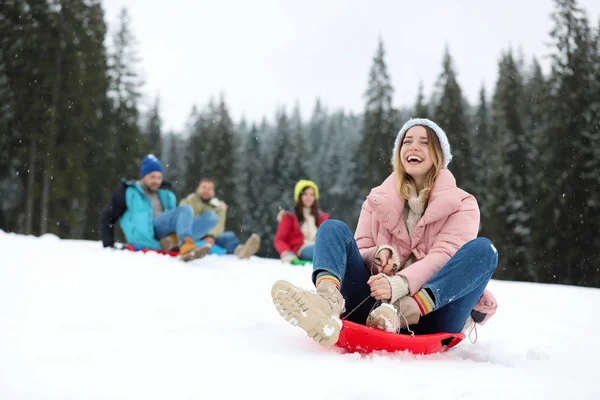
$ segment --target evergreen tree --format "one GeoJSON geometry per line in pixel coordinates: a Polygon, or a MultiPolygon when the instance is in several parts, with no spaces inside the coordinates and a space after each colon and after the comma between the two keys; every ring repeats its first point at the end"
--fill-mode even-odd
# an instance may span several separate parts
{"type": "MultiPolygon", "coordinates": [[[[531,238],[532,250],[535,246],[536,237],[547,229],[547,218],[539,220],[536,216],[536,209],[540,206],[538,199],[542,198],[548,186],[547,177],[542,173],[545,162],[541,156],[543,152],[542,145],[546,131],[546,123],[548,119],[548,103],[549,87],[538,62],[534,59],[525,83],[525,102],[524,106],[526,137],[530,150],[528,154],[528,162],[531,167],[531,172],[526,176],[529,189],[526,194],[532,217],[530,223],[532,233],[531,238]]],[[[536,251],[530,251],[530,267],[532,271],[532,275],[536,281],[546,280],[546,274],[544,270],[547,266],[546,262],[542,261],[538,263],[534,257],[536,251]]]]}
{"type": "Polygon", "coordinates": [[[320,175],[322,200],[321,205],[325,211],[330,212],[333,218],[345,221],[353,230],[361,209],[355,206],[357,199],[361,198],[359,188],[353,183],[356,181],[355,172],[356,161],[353,156],[357,154],[360,137],[358,133],[360,126],[351,116],[346,116],[342,110],[330,115],[328,126],[328,134],[326,138],[327,158],[328,162],[320,175]],[[355,129],[350,125],[355,123],[355,129]]]}
{"type": "MultiPolygon", "coordinates": [[[[15,116],[15,95],[11,87],[11,80],[9,76],[9,69],[12,62],[10,56],[15,50],[12,46],[20,44],[20,40],[15,37],[15,23],[5,15],[0,21],[0,68],[0,193],[4,194],[0,197],[0,229],[7,231],[18,230],[16,216],[19,211],[21,199],[23,195],[22,181],[17,177],[17,166],[21,161],[17,155],[19,147],[16,138],[16,133],[13,129],[15,116]]],[[[13,7],[11,10],[14,17],[16,13],[15,4],[8,4],[4,7],[13,7]]]]}
{"type": "Polygon", "coordinates": [[[491,168],[490,158],[493,151],[494,147],[489,125],[490,119],[486,97],[485,88],[482,86],[480,90],[479,104],[474,117],[473,132],[473,168],[475,183],[473,193],[479,204],[482,224],[484,225],[487,213],[487,201],[488,179],[491,168]]]}
{"type": "Polygon", "coordinates": [[[469,133],[468,120],[465,108],[465,103],[448,48],[446,48],[443,61],[443,69],[437,84],[439,92],[437,96],[438,100],[434,112],[436,122],[447,134],[455,161],[451,162],[448,167],[451,171],[456,179],[457,185],[468,192],[472,193],[474,188],[474,172],[472,160],[472,155],[470,150],[472,143],[469,133]]]}
{"type": "Polygon", "coordinates": [[[295,164],[297,157],[295,157],[294,140],[289,119],[284,108],[281,108],[277,113],[275,131],[272,140],[272,151],[273,157],[271,160],[271,190],[273,205],[273,215],[280,208],[290,209],[293,205],[293,189],[298,177],[298,165],[295,164]]]}
{"type": "Polygon", "coordinates": [[[160,106],[160,100],[158,96],[154,99],[154,103],[148,114],[144,131],[146,146],[144,153],[150,154],[154,154],[157,158],[161,159],[162,153],[162,121],[159,108],[160,106]]]}
{"type": "Polygon", "coordinates": [[[421,81],[419,85],[417,100],[414,109],[414,118],[430,118],[429,105],[425,101],[423,90],[423,82],[421,81]]]}
{"type": "Polygon", "coordinates": [[[190,129],[185,154],[185,162],[186,168],[184,174],[185,190],[186,194],[195,191],[198,185],[200,179],[204,176],[208,176],[208,155],[210,151],[207,146],[209,145],[208,136],[209,124],[204,114],[198,111],[194,105],[190,115],[188,125],[190,129]]]}
{"type": "Polygon", "coordinates": [[[142,153],[143,147],[143,140],[139,126],[139,112],[138,105],[140,97],[141,82],[135,71],[135,67],[138,61],[136,50],[136,41],[130,27],[130,16],[124,7],[119,16],[119,25],[113,40],[114,51],[110,56],[109,74],[111,78],[109,92],[114,105],[112,116],[113,124],[113,150],[111,154],[115,159],[109,160],[114,167],[115,175],[126,177],[130,179],[139,177],[139,170],[141,162],[145,154],[142,153]]]}
{"type": "MultiPolygon", "coordinates": [[[[249,235],[253,232],[257,232],[262,236],[264,241],[266,236],[263,228],[274,224],[272,216],[267,216],[266,221],[262,218],[266,217],[263,189],[266,182],[263,179],[264,165],[261,159],[261,137],[255,124],[253,124],[250,131],[246,137],[242,147],[245,157],[241,158],[242,167],[238,188],[240,192],[238,206],[240,210],[240,232],[244,235],[249,235]]],[[[266,250],[263,242],[262,251],[266,250]]]]}
{"type": "Polygon", "coordinates": [[[185,166],[185,160],[183,156],[186,144],[183,138],[179,135],[172,132],[165,136],[164,145],[163,149],[164,153],[162,160],[165,170],[165,178],[172,186],[177,198],[180,199],[187,195],[185,183],[185,171],[187,170],[185,166]]]}
{"type": "Polygon", "coordinates": [[[11,160],[10,175],[21,180],[19,185],[12,179],[12,187],[23,194],[14,214],[21,214],[15,219],[24,221],[20,228],[25,233],[41,233],[52,232],[64,237],[80,237],[84,234],[87,217],[93,208],[88,199],[90,180],[87,169],[89,150],[98,139],[93,133],[102,124],[98,106],[106,102],[106,74],[103,68],[106,63],[103,47],[105,29],[102,10],[98,1],[63,0],[59,3],[13,1],[4,3],[3,16],[0,20],[2,43],[3,76],[8,84],[7,108],[9,117],[7,124],[11,160]]]}
{"type": "Polygon", "coordinates": [[[248,177],[248,183],[247,188],[252,190],[247,193],[247,206],[248,214],[252,216],[249,223],[253,224],[249,229],[260,233],[262,238],[261,255],[268,257],[278,257],[273,244],[278,222],[277,218],[279,211],[283,208],[288,209],[293,200],[293,188],[286,187],[282,189],[280,181],[285,181],[279,176],[279,172],[273,168],[273,164],[283,161],[274,156],[284,153],[277,151],[281,143],[285,143],[285,140],[277,140],[276,129],[271,127],[264,118],[258,128],[257,140],[247,142],[248,153],[253,155],[247,167],[248,172],[253,171],[252,175],[248,177]],[[257,155],[256,148],[261,152],[257,155]],[[283,192],[289,193],[286,196],[283,192]]]}
{"type": "Polygon", "coordinates": [[[360,148],[362,183],[361,188],[366,195],[370,189],[381,184],[389,175],[392,171],[390,150],[396,137],[395,126],[395,113],[392,107],[392,99],[393,89],[385,61],[385,52],[383,43],[380,39],[370,72],[368,87],[365,94],[366,102],[364,115],[363,138],[360,148]]]}
{"type": "Polygon", "coordinates": [[[343,186],[342,172],[344,167],[342,164],[342,151],[347,149],[342,140],[344,121],[344,116],[343,112],[337,112],[329,115],[326,133],[323,143],[325,152],[324,155],[325,162],[320,165],[320,174],[315,179],[319,183],[321,197],[320,204],[323,209],[334,214],[339,214],[340,197],[343,191],[342,184],[343,186]]]}
{"type": "Polygon", "coordinates": [[[292,176],[292,180],[307,179],[310,165],[311,154],[307,151],[304,131],[299,106],[297,103],[293,111],[290,122],[293,146],[290,150],[292,159],[292,163],[295,167],[292,176]]]}
{"type": "Polygon", "coordinates": [[[84,132],[86,139],[87,146],[84,166],[87,172],[87,188],[86,199],[80,203],[84,213],[83,222],[83,238],[97,240],[99,236],[98,229],[100,215],[112,194],[112,190],[117,184],[113,169],[108,165],[107,160],[115,160],[112,156],[113,149],[111,145],[113,135],[111,118],[113,105],[108,96],[109,81],[107,53],[104,45],[107,31],[101,1],[92,1],[90,5],[88,17],[85,23],[87,33],[81,37],[86,49],[87,61],[85,65],[86,86],[83,92],[87,113],[84,132]]]}
{"type": "Polygon", "coordinates": [[[540,144],[538,175],[539,196],[534,209],[535,221],[545,223],[533,232],[534,258],[543,281],[582,285],[600,285],[600,279],[595,268],[600,262],[600,249],[595,239],[600,228],[598,216],[600,211],[598,162],[599,128],[597,111],[599,106],[600,96],[597,74],[598,42],[590,27],[586,14],[578,6],[576,0],[555,0],[556,9],[552,17],[555,25],[551,33],[556,49],[552,57],[552,70],[549,79],[550,93],[545,133],[540,144]]]}
{"type": "Polygon", "coordinates": [[[320,166],[323,162],[324,152],[323,150],[326,145],[323,142],[326,135],[327,117],[327,111],[323,106],[319,98],[317,99],[313,111],[308,128],[307,142],[305,148],[309,157],[309,167],[307,171],[312,176],[317,176],[321,171],[320,166]]]}
{"type": "Polygon", "coordinates": [[[3,65],[7,62],[2,58],[2,52],[0,52],[0,193],[3,193],[0,197],[0,229],[7,231],[11,231],[17,228],[17,220],[16,216],[23,193],[23,189],[21,183],[16,173],[16,166],[18,162],[12,155],[13,148],[16,148],[11,130],[12,108],[11,100],[12,96],[3,65]]]}
{"type": "Polygon", "coordinates": [[[108,129],[101,129],[102,137],[96,136],[94,131],[103,124],[101,112],[105,109],[107,97],[106,57],[104,51],[104,42],[106,30],[103,20],[103,12],[98,1],[83,2],[78,0],[62,0],[61,7],[51,14],[56,18],[57,44],[60,48],[56,53],[53,68],[57,77],[49,95],[48,135],[46,136],[43,180],[42,187],[40,233],[48,231],[63,237],[81,237],[85,234],[96,239],[94,229],[86,229],[87,224],[97,227],[97,218],[89,219],[90,212],[96,211],[99,215],[98,199],[94,199],[90,205],[89,191],[91,186],[98,184],[90,178],[88,166],[90,152],[93,142],[106,140],[108,129]]]}
{"type": "Polygon", "coordinates": [[[235,161],[237,152],[237,136],[224,99],[222,97],[217,105],[212,98],[206,110],[200,113],[194,109],[190,118],[192,130],[189,137],[186,154],[186,169],[184,175],[185,186],[188,193],[195,190],[201,178],[209,178],[214,180],[217,197],[225,202],[228,206],[226,229],[238,231],[241,217],[236,202],[236,174],[237,169],[235,161]]]}
{"type": "Polygon", "coordinates": [[[53,42],[54,38],[48,21],[50,10],[46,2],[29,3],[25,1],[15,0],[8,2],[3,2],[2,15],[0,19],[0,35],[2,70],[7,85],[5,109],[8,114],[6,122],[10,133],[10,155],[16,160],[15,165],[24,190],[19,215],[21,231],[26,234],[34,234],[39,232],[39,205],[41,180],[42,144],[47,129],[48,101],[47,91],[50,85],[48,77],[53,71],[56,78],[55,70],[48,61],[52,55],[53,42]]]}
{"type": "Polygon", "coordinates": [[[493,161],[488,190],[488,213],[486,235],[492,239],[499,251],[499,264],[496,274],[498,278],[513,280],[533,280],[536,276],[529,263],[530,245],[530,220],[531,212],[527,196],[528,186],[528,176],[531,170],[528,160],[529,147],[524,124],[524,87],[521,72],[510,51],[502,57],[499,66],[499,72],[493,102],[492,134],[494,139],[493,161]]]}
{"type": "Polygon", "coordinates": [[[525,83],[525,99],[524,110],[526,117],[526,129],[532,150],[530,153],[532,164],[537,158],[540,144],[545,131],[544,120],[545,122],[548,103],[548,98],[549,90],[547,82],[544,76],[540,65],[538,61],[534,59],[525,83]]]}
{"type": "Polygon", "coordinates": [[[210,170],[208,175],[214,179],[218,197],[228,205],[227,222],[227,229],[238,231],[241,217],[236,203],[235,172],[236,137],[233,124],[229,114],[228,108],[222,96],[219,103],[212,112],[212,124],[209,139],[211,152],[210,163],[209,161],[210,170]]]}

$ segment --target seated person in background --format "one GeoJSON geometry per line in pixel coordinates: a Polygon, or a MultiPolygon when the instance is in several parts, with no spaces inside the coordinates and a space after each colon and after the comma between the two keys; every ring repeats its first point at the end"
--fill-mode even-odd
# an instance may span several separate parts
{"type": "Polygon", "coordinates": [[[295,256],[302,260],[313,261],[313,248],[318,228],[325,220],[329,219],[330,214],[322,212],[319,207],[319,192],[318,187],[314,182],[307,180],[301,180],[296,183],[294,194],[294,198],[295,202],[294,211],[289,211],[281,210],[278,216],[279,225],[275,237],[274,246],[280,255],[282,262],[292,262],[295,256]]]}
{"type": "Polygon", "coordinates": [[[188,205],[193,208],[195,216],[201,216],[207,213],[215,213],[218,218],[218,223],[201,239],[211,245],[215,244],[225,249],[230,254],[235,254],[238,258],[243,259],[249,258],[259,250],[261,241],[259,236],[253,233],[244,244],[240,244],[240,241],[235,233],[231,231],[225,231],[227,208],[225,202],[217,198],[215,194],[215,186],[213,180],[206,178],[202,178],[195,192],[190,194],[180,201],[180,205],[188,205]]]}
{"type": "Polygon", "coordinates": [[[202,257],[210,252],[210,245],[197,246],[195,242],[205,236],[216,225],[218,218],[214,212],[206,213],[195,219],[191,205],[177,207],[176,197],[168,183],[163,181],[164,170],[159,160],[153,155],[149,153],[143,160],[140,172],[140,181],[127,181],[123,179],[113,194],[109,203],[102,213],[100,219],[100,233],[104,247],[114,247],[114,226],[118,220],[128,243],[155,250],[164,249],[162,242],[172,234],[176,234],[179,239],[177,243],[181,258],[186,261],[202,257]]]}

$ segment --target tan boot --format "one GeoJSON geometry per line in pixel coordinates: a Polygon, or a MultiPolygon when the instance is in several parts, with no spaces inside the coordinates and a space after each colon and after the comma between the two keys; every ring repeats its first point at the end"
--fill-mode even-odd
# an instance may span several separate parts
{"type": "Polygon", "coordinates": [[[238,245],[234,252],[237,257],[241,259],[245,259],[249,258],[255,254],[259,250],[261,242],[260,238],[257,234],[253,233],[247,241],[243,244],[238,245]]]}
{"type": "Polygon", "coordinates": [[[301,328],[315,341],[324,346],[332,346],[337,342],[342,325],[339,317],[344,307],[344,299],[334,283],[330,281],[325,281],[320,284],[315,293],[295,286],[288,282],[280,280],[273,285],[271,293],[274,304],[282,317],[293,325],[301,328]]]}
{"type": "Polygon", "coordinates": [[[176,233],[173,233],[165,237],[160,240],[161,250],[166,251],[170,251],[175,247],[177,246],[178,242],[178,238],[176,233]]]}
{"type": "Polygon", "coordinates": [[[394,306],[390,304],[384,303],[372,311],[367,318],[366,325],[372,328],[395,333],[399,331],[401,324],[398,309],[394,306]]]}
{"type": "Polygon", "coordinates": [[[385,303],[378,307],[370,313],[367,322],[367,326],[389,332],[398,332],[401,328],[409,325],[413,325],[418,323],[421,316],[419,308],[414,299],[409,296],[405,296],[395,302],[393,305],[385,303]]]}
{"type": "Polygon", "coordinates": [[[413,325],[418,323],[421,317],[421,313],[418,305],[416,301],[410,296],[405,296],[395,302],[394,304],[397,309],[401,327],[405,327],[409,325],[413,325]]]}
{"type": "Polygon", "coordinates": [[[211,246],[207,244],[201,246],[197,246],[191,237],[184,238],[184,243],[180,247],[180,257],[182,260],[187,262],[204,257],[210,252],[211,246]]]}

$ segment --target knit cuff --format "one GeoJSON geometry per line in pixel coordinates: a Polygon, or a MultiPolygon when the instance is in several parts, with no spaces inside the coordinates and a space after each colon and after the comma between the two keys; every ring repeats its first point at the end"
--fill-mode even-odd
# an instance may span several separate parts
{"type": "Polygon", "coordinates": [[[404,277],[397,275],[392,276],[388,276],[384,275],[384,276],[388,281],[391,287],[392,291],[391,299],[389,301],[390,305],[394,303],[399,299],[409,294],[408,281],[404,277]]]}
{"type": "Polygon", "coordinates": [[[383,245],[379,246],[374,254],[373,259],[374,260],[378,257],[379,253],[383,250],[388,249],[391,251],[392,257],[393,262],[395,266],[399,267],[400,265],[400,260],[399,256],[397,252],[392,246],[386,245],[383,245]]]}

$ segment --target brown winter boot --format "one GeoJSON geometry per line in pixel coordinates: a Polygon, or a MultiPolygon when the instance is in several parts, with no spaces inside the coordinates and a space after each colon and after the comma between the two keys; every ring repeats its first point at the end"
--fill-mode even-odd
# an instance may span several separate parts
{"type": "Polygon", "coordinates": [[[197,246],[192,238],[186,237],[183,244],[179,247],[180,258],[186,262],[201,258],[205,256],[210,252],[211,246],[207,244],[201,246],[197,246]]]}
{"type": "Polygon", "coordinates": [[[299,288],[286,281],[280,280],[273,285],[271,294],[274,303],[281,316],[292,325],[300,327],[316,342],[324,346],[332,346],[337,342],[342,325],[339,317],[344,308],[344,299],[334,283],[330,281],[321,282],[315,293],[304,289],[299,288]]]}
{"type": "Polygon", "coordinates": [[[161,239],[160,242],[161,250],[166,251],[170,251],[174,248],[177,247],[178,242],[178,238],[176,233],[173,233],[161,239]]]}
{"type": "Polygon", "coordinates": [[[261,242],[260,238],[257,234],[253,233],[247,241],[243,245],[241,244],[236,247],[234,253],[237,257],[241,259],[245,259],[249,258],[255,254],[259,250],[261,242]]]}

